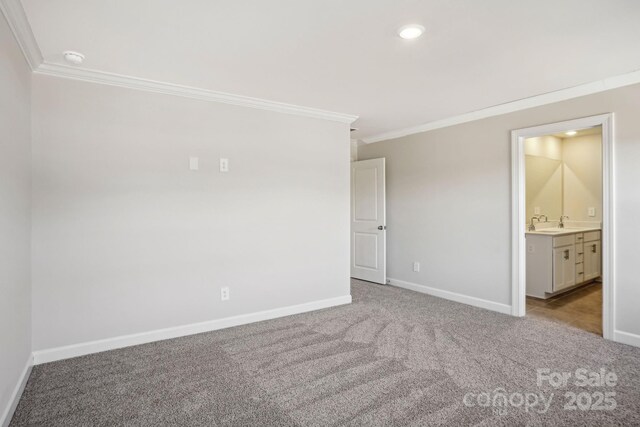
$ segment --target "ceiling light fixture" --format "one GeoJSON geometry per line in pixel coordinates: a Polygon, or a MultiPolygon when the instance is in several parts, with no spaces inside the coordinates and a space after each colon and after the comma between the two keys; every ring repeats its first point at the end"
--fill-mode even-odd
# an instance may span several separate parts
{"type": "Polygon", "coordinates": [[[564,134],[568,136],[573,136],[577,134],[577,131],[573,130],[572,131],[568,131],[564,134]]]}
{"type": "Polygon", "coordinates": [[[425,29],[423,26],[415,24],[409,24],[411,25],[406,25],[398,29],[398,34],[401,38],[409,40],[418,38],[424,33],[425,29]]]}
{"type": "Polygon", "coordinates": [[[79,65],[83,62],[84,58],[85,58],[83,54],[77,52],[71,51],[64,51],[63,54],[64,59],[69,63],[73,65],[79,65]]]}

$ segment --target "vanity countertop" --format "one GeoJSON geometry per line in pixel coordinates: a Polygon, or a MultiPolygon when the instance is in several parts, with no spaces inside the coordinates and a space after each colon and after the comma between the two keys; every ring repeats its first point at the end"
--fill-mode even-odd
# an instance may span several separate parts
{"type": "Polygon", "coordinates": [[[553,227],[555,228],[540,228],[535,231],[526,231],[526,234],[536,235],[559,236],[571,234],[587,232],[594,231],[599,231],[602,229],[595,227],[588,227],[562,228],[562,229],[553,227]]]}

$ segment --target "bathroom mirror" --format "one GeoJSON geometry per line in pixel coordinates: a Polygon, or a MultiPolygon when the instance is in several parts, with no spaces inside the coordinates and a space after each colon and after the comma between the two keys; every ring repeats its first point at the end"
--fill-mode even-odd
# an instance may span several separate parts
{"type": "Polygon", "coordinates": [[[562,161],[542,156],[525,155],[526,179],[526,217],[528,221],[535,213],[534,208],[539,207],[539,213],[547,215],[550,220],[557,220],[562,215],[563,209],[563,205],[562,189],[563,185],[562,176],[562,161]]]}

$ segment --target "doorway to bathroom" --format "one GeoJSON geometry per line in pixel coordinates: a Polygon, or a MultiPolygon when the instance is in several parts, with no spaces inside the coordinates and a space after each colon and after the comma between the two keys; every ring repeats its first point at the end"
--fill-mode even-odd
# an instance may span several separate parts
{"type": "Polygon", "coordinates": [[[512,309],[514,315],[538,317],[565,324],[609,338],[613,336],[613,284],[611,272],[612,247],[611,236],[613,209],[611,185],[612,167],[612,114],[584,118],[512,131],[512,159],[513,201],[512,205],[513,269],[512,309]]]}

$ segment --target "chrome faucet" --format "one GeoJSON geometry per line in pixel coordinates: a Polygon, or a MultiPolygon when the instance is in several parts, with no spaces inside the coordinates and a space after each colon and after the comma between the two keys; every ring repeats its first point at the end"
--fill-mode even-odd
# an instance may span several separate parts
{"type": "Polygon", "coordinates": [[[543,214],[540,214],[537,221],[542,222],[542,217],[544,217],[545,221],[543,222],[548,222],[548,218],[547,215],[543,214]]]}
{"type": "Polygon", "coordinates": [[[564,228],[565,226],[563,220],[564,218],[569,219],[569,216],[563,215],[561,215],[559,223],[558,228],[564,228]]]}
{"type": "Polygon", "coordinates": [[[528,231],[535,231],[536,229],[534,223],[533,224],[534,219],[538,221],[539,223],[539,216],[534,215],[534,216],[531,217],[530,223],[528,227],[528,231]]]}

